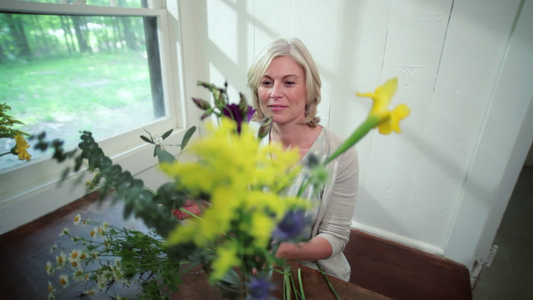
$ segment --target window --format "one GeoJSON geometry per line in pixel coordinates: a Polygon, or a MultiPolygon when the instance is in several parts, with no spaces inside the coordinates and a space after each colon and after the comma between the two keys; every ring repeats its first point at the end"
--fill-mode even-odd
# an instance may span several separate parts
{"type": "MultiPolygon", "coordinates": [[[[182,125],[176,117],[179,103],[167,100],[177,93],[176,88],[167,78],[176,78],[176,68],[169,62],[176,61],[176,51],[170,48],[167,10],[148,7],[146,0],[77,0],[52,0],[30,1],[3,0],[0,5],[0,103],[6,103],[13,109],[8,113],[26,124],[19,129],[35,135],[45,130],[49,139],[58,138],[65,139],[67,148],[73,148],[79,143],[79,130],[90,130],[108,153],[116,153],[143,143],[138,137],[142,129],[157,133],[182,125]]],[[[32,150],[32,159],[30,163],[18,161],[15,155],[0,156],[0,188],[14,187],[9,183],[16,173],[24,173],[26,168],[38,168],[42,171],[48,168],[38,165],[46,160],[47,155],[32,150]]],[[[14,146],[14,141],[0,138],[0,153],[14,146]]],[[[30,175],[28,180],[36,182],[43,179],[30,175]]]]}

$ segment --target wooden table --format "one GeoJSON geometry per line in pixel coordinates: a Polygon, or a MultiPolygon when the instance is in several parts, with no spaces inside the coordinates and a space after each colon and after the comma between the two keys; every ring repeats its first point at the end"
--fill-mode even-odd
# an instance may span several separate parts
{"type": "MultiPolygon", "coordinates": [[[[58,233],[65,227],[82,230],[73,226],[73,218],[79,212],[85,218],[100,222],[107,221],[111,224],[145,232],[148,231],[141,221],[132,219],[122,221],[122,210],[124,205],[120,202],[114,206],[105,205],[101,206],[96,202],[97,195],[90,194],[54,212],[21,227],[0,236],[0,262],[2,269],[0,276],[0,288],[4,299],[45,299],[47,294],[47,286],[50,279],[45,272],[44,266],[48,260],[54,261],[54,255],[50,251],[50,247],[58,242],[58,233]]],[[[179,285],[179,291],[174,294],[173,299],[223,299],[218,293],[216,288],[208,284],[207,275],[200,270],[193,270],[182,278],[184,282],[179,285]]],[[[320,272],[292,263],[293,278],[297,278],[297,271],[300,266],[306,299],[335,299],[326,281],[320,272]]],[[[371,291],[329,276],[332,285],[341,299],[391,299],[371,291]]],[[[272,294],[275,298],[282,299],[282,286],[283,278],[281,274],[273,272],[273,280],[279,288],[272,294]]],[[[62,299],[74,299],[80,296],[80,291],[70,291],[62,295],[62,299]]]]}
{"type": "MultiPolygon", "coordinates": [[[[179,290],[173,295],[172,299],[190,299],[194,300],[213,299],[225,299],[218,293],[217,288],[208,284],[206,273],[198,269],[190,272],[181,278],[185,281],[178,286],[179,290]]],[[[319,271],[292,262],[290,263],[292,276],[295,280],[296,288],[300,289],[297,281],[299,268],[305,295],[305,299],[318,299],[323,300],[332,299],[336,299],[334,295],[323,276],[319,271]]],[[[392,299],[353,284],[328,276],[330,282],[340,299],[377,300],[392,299]]],[[[277,272],[273,272],[272,280],[276,287],[271,295],[277,299],[283,299],[283,275],[277,272]]],[[[293,294],[292,299],[295,299],[293,294]]]]}

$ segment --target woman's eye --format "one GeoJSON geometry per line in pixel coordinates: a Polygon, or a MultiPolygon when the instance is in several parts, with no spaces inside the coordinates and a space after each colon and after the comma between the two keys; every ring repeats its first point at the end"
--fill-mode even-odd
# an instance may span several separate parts
{"type": "Polygon", "coordinates": [[[293,81],[286,81],[285,84],[288,85],[293,85],[296,83],[293,81]]]}
{"type": "Polygon", "coordinates": [[[265,80],[263,81],[261,81],[261,85],[266,86],[270,85],[273,83],[271,81],[265,80]]]}

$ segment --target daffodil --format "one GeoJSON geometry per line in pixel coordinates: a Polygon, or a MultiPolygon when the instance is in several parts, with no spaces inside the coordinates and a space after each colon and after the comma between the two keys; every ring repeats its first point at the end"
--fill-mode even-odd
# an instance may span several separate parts
{"type": "Polygon", "coordinates": [[[30,147],[25,139],[22,135],[16,135],[15,137],[16,145],[14,148],[14,152],[19,155],[18,156],[19,160],[23,160],[30,161],[31,157],[31,155],[26,150],[30,147]]]}
{"type": "Polygon", "coordinates": [[[399,124],[400,120],[404,119],[409,115],[410,111],[409,107],[405,104],[401,104],[395,107],[392,111],[388,108],[391,101],[396,92],[398,84],[398,78],[392,78],[386,82],[382,86],[378,86],[374,92],[360,93],[356,93],[357,96],[364,97],[370,97],[373,101],[373,105],[371,110],[369,113],[369,118],[377,118],[378,122],[378,129],[381,134],[390,134],[393,130],[401,134],[401,130],[399,124]]]}
{"type": "Polygon", "coordinates": [[[399,122],[410,114],[410,110],[408,106],[404,104],[400,104],[391,111],[388,107],[397,90],[398,82],[398,78],[393,78],[385,82],[382,86],[378,86],[374,92],[360,93],[355,94],[362,97],[370,97],[373,101],[373,106],[366,119],[336,151],[325,160],[326,164],[332,161],[353,146],[367,134],[371,130],[376,127],[378,127],[380,134],[389,134],[393,131],[401,133],[399,122]]]}

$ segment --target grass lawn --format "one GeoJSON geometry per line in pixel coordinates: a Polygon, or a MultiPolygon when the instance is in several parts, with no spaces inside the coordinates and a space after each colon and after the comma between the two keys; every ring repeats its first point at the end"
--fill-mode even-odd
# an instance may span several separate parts
{"type": "MultiPolygon", "coordinates": [[[[154,119],[152,107],[152,101],[148,63],[142,52],[112,53],[86,55],[73,57],[43,59],[14,64],[0,64],[0,102],[11,106],[10,114],[25,123],[20,129],[34,135],[46,130],[48,136],[64,139],[70,147],[77,145],[80,130],[90,130],[98,137],[102,138],[119,133],[122,129],[149,122],[154,119]]],[[[17,162],[14,155],[0,157],[0,169],[17,162]]],[[[0,152],[4,152],[15,143],[9,139],[0,139],[0,152]]]]}

